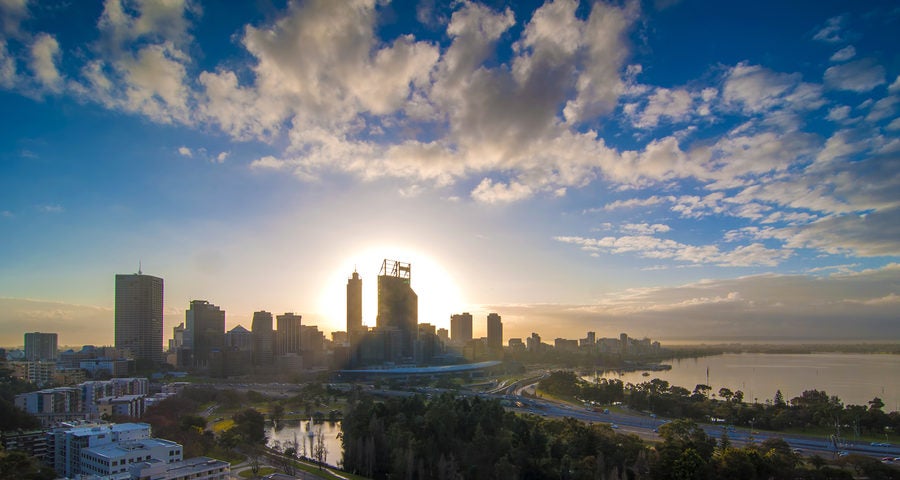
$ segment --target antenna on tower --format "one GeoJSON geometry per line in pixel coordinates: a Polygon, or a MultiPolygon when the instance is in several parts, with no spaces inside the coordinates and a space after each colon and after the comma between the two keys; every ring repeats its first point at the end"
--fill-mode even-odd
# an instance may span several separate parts
{"type": "Polygon", "coordinates": [[[139,266],[138,275],[141,275],[142,273],[142,262],[143,261],[139,260],[139,266]]]}

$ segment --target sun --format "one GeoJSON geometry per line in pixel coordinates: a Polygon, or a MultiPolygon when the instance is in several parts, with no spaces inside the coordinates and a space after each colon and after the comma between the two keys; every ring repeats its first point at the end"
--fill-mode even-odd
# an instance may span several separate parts
{"type": "Polygon", "coordinates": [[[372,327],[376,326],[377,302],[377,278],[384,259],[394,260],[411,264],[411,286],[418,296],[418,323],[430,323],[439,328],[449,328],[449,318],[451,314],[461,312],[467,309],[460,289],[449,272],[433,257],[425,253],[414,249],[391,247],[373,247],[356,253],[338,262],[323,288],[319,297],[319,312],[334,330],[346,330],[346,283],[354,270],[358,272],[363,282],[363,324],[372,327]]]}

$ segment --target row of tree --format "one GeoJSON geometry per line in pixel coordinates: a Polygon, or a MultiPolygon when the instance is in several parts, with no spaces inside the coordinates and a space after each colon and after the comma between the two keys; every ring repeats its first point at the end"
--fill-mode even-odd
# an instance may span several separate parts
{"type": "MultiPolygon", "coordinates": [[[[851,478],[851,470],[837,466],[826,466],[823,462],[805,463],[783,440],[775,439],[741,448],[732,446],[726,438],[720,445],[689,419],[672,422],[659,429],[663,441],[653,446],[635,436],[619,434],[607,425],[583,423],[570,418],[556,420],[507,412],[498,401],[444,395],[430,400],[417,397],[379,401],[364,397],[352,402],[341,425],[345,470],[371,478],[414,479],[648,479],[672,480],[693,479],[790,479],[851,478]]],[[[859,466],[869,478],[900,478],[900,472],[876,462],[856,458],[845,461],[859,466]]]]}
{"type": "Polygon", "coordinates": [[[633,409],[675,418],[687,418],[699,421],[718,420],[737,425],[774,430],[834,427],[841,428],[844,435],[882,435],[887,432],[900,432],[900,412],[884,413],[884,402],[876,397],[866,405],[844,405],[839,398],[817,390],[806,390],[799,396],[786,401],[779,390],[771,400],[761,403],[744,403],[744,392],[722,388],[715,394],[708,385],[696,385],[692,391],[656,378],[639,384],[624,383],[616,379],[587,382],[570,371],[555,371],[541,381],[539,388],[547,393],[601,403],[622,402],[633,409]]]}

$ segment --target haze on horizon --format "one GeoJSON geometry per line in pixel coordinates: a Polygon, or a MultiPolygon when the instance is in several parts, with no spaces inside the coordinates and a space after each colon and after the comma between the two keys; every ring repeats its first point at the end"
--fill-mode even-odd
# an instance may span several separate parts
{"type": "MultiPolygon", "coordinates": [[[[376,271],[383,257],[412,262],[421,320],[446,328],[450,313],[475,313],[475,335],[483,334],[486,312],[502,314],[505,338],[538,332],[545,338],[627,334],[640,337],[900,340],[900,58],[897,53],[900,10],[880,1],[845,2],[585,1],[506,2],[350,1],[237,2],[226,9],[207,1],[110,0],[91,2],[0,0],[0,243],[0,345],[20,345],[24,331],[56,331],[61,345],[112,344],[114,274],[142,270],[165,279],[166,337],[183,318],[190,299],[205,299],[227,310],[226,326],[249,325],[253,311],[294,312],[326,332],[344,329],[342,290],[354,265],[376,271]]],[[[375,306],[368,294],[364,307],[370,326],[375,306]]],[[[374,289],[376,273],[365,273],[363,286],[374,289]]]]}

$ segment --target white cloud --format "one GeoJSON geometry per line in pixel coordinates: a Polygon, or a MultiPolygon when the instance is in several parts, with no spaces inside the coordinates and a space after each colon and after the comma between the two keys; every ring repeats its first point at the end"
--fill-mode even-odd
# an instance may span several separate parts
{"type": "Polygon", "coordinates": [[[884,129],[892,131],[896,131],[900,130],[900,118],[896,118],[890,122],[884,129]]]}
{"type": "Polygon", "coordinates": [[[667,199],[655,195],[650,197],[642,199],[638,198],[622,200],[618,200],[607,204],[602,207],[602,210],[609,211],[618,209],[653,206],[662,203],[667,199]]]}
{"type": "Polygon", "coordinates": [[[833,254],[848,254],[865,257],[892,256],[900,256],[900,208],[895,207],[862,215],[849,214],[845,215],[833,215],[808,224],[766,231],[765,236],[782,240],[787,248],[810,248],[833,254]]]}
{"type": "Polygon", "coordinates": [[[669,118],[671,121],[676,122],[684,120],[692,111],[693,97],[687,90],[681,89],[672,90],[664,88],[657,88],[652,95],[649,96],[647,105],[634,121],[634,125],[643,128],[651,128],[656,126],[661,118],[669,118]]]}
{"type": "Polygon", "coordinates": [[[889,93],[895,93],[900,92],[900,76],[898,76],[895,80],[888,88],[889,93]]]}
{"type": "Polygon", "coordinates": [[[680,262],[728,267],[775,266],[792,255],[793,251],[786,249],[770,249],[758,243],[736,247],[730,251],[721,251],[716,245],[704,245],[698,246],[686,244],[667,239],[661,239],[646,235],[616,237],[590,238],[575,236],[563,236],[553,237],[559,242],[577,245],[587,252],[601,252],[611,254],[623,254],[632,253],[644,258],[657,259],[667,259],[680,262]]]}
{"type": "Polygon", "coordinates": [[[626,4],[624,9],[598,2],[594,4],[585,27],[585,37],[586,55],[585,68],[579,74],[576,85],[577,91],[576,97],[568,102],[563,111],[567,122],[574,123],[606,113],[613,109],[624,87],[619,73],[629,52],[627,45],[627,33],[638,14],[639,4],[633,1],[626,4]]]}
{"type": "Polygon", "coordinates": [[[853,45],[849,45],[834,53],[829,59],[833,62],[842,62],[848,60],[852,58],[856,55],[856,50],[853,45]]]}
{"type": "Polygon", "coordinates": [[[280,170],[285,168],[288,166],[288,162],[278,159],[273,156],[265,156],[252,161],[250,165],[250,169],[265,169],[280,170]]]}
{"type": "Polygon", "coordinates": [[[517,182],[511,182],[507,184],[500,182],[494,183],[491,179],[485,178],[479,184],[471,193],[472,198],[483,203],[506,203],[519,200],[526,198],[532,194],[530,187],[517,182]]]}
{"type": "Polygon", "coordinates": [[[62,213],[66,210],[59,204],[44,204],[37,207],[39,211],[43,213],[54,214],[62,213]]]}
{"type": "Polygon", "coordinates": [[[186,0],[174,0],[163,2],[140,0],[126,6],[121,0],[106,0],[98,25],[101,38],[94,45],[95,56],[85,64],[81,72],[84,80],[70,85],[74,92],[84,98],[99,102],[108,108],[140,113],[159,123],[193,123],[194,105],[187,72],[190,56],[186,53],[192,38],[188,33],[190,15],[199,15],[199,7],[186,0]]]}
{"type": "Polygon", "coordinates": [[[869,58],[865,58],[855,61],[830,67],[825,71],[824,78],[825,83],[829,88],[836,89],[854,91],[860,93],[867,92],[880,85],[885,83],[885,69],[873,59],[869,58]]]}
{"type": "Polygon", "coordinates": [[[226,152],[225,151],[221,152],[216,156],[214,161],[217,163],[224,163],[229,156],[230,156],[230,152],[226,152]]]}
{"type": "Polygon", "coordinates": [[[183,156],[188,157],[193,157],[193,153],[192,153],[191,149],[185,146],[182,146],[178,148],[178,153],[183,156]]]}
{"type": "Polygon", "coordinates": [[[57,63],[61,54],[58,42],[53,36],[43,33],[35,38],[31,46],[31,56],[30,67],[36,78],[45,89],[54,92],[59,92],[62,88],[63,80],[57,68],[57,63]]]}
{"type": "Polygon", "coordinates": [[[0,87],[6,88],[10,88],[15,84],[17,77],[16,65],[15,60],[8,51],[6,41],[0,37],[0,87]]]}
{"type": "Polygon", "coordinates": [[[17,37],[21,36],[20,27],[23,20],[29,17],[28,6],[28,0],[0,0],[0,20],[2,20],[2,32],[11,37],[17,37]]]}
{"type": "Polygon", "coordinates": [[[870,122],[876,122],[880,120],[892,117],[896,113],[895,105],[900,102],[900,96],[896,95],[890,95],[875,102],[870,109],[870,113],[866,116],[866,120],[870,122]]]}
{"type": "Polygon", "coordinates": [[[645,235],[651,235],[657,233],[663,233],[671,231],[671,228],[667,225],[663,224],[633,223],[626,223],[621,225],[620,226],[620,231],[630,233],[645,235]]]}
{"type": "Polygon", "coordinates": [[[824,27],[819,30],[813,37],[816,40],[831,43],[836,43],[843,40],[842,32],[841,31],[843,27],[844,17],[842,16],[837,16],[829,19],[824,27]]]}
{"type": "Polygon", "coordinates": [[[826,118],[831,121],[840,122],[848,119],[851,111],[851,107],[844,105],[831,108],[826,118]]]}
{"type": "Polygon", "coordinates": [[[824,104],[822,97],[821,86],[802,82],[800,74],[791,74],[777,73],[760,66],[740,63],[727,72],[723,92],[723,100],[728,104],[738,107],[747,114],[757,114],[770,111],[775,108],[788,108],[794,110],[813,110],[824,104]]]}

